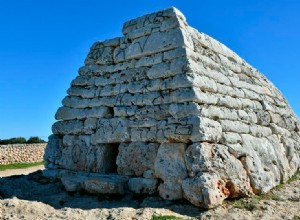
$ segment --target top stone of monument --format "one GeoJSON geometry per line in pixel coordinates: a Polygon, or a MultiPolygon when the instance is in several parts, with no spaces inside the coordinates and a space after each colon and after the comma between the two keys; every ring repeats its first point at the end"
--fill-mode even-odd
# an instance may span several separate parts
{"type": "Polygon", "coordinates": [[[143,29],[139,31],[141,31],[146,29],[165,28],[170,28],[170,26],[176,27],[180,27],[180,26],[184,27],[186,24],[186,19],[184,15],[177,9],[174,7],[172,7],[167,9],[142,16],[128,21],[123,24],[123,28],[122,31],[124,35],[128,34],[129,32],[133,32],[134,30],[143,29]],[[160,25],[163,23],[165,25],[160,25]]]}

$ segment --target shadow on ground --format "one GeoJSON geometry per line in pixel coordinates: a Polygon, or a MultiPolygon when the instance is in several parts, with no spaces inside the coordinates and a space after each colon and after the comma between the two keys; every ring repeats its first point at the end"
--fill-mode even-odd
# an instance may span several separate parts
{"type": "Polygon", "coordinates": [[[163,200],[157,196],[145,197],[147,196],[133,195],[129,194],[121,197],[119,196],[95,195],[90,195],[83,191],[74,193],[66,192],[60,180],[47,179],[42,175],[42,171],[38,171],[27,175],[23,175],[0,178],[0,199],[5,199],[15,197],[23,200],[36,201],[47,204],[57,209],[68,207],[71,208],[79,208],[84,210],[88,210],[98,208],[112,208],[131,207],[136,209],[149,207],[152,208],[165,208],[180,214],[194,217],[205,210],[194,207],[185,201],[175,201],[177,202],[163,200]]]}

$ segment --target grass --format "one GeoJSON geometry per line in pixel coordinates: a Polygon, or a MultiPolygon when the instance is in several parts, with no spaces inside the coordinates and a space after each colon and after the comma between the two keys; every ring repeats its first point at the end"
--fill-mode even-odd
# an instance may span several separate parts
{"type": "Polygon", "coordinates": [[[44,165],[45,163],[45,161],[40,161],[42,162],[26,163],[16,163],[5,165],[0,165],[0,171],[2,171],[12,169],[20,169],[25,168],[32,167],[40,165],[44,165]]]}
{"type": "Polygon", "coordinates": [[[151,220],[182,220],[184,219],[180,218],[173,216],[153,216],[151,220]]]}
{"type": "Polygon", "coordinates": [[[299,171],[295,171],[297,172],[289,179],[287,183],[290,183],[295,181],[298,180],[298,179],[300,175],[300,170],[297,170],[299,171]]]}

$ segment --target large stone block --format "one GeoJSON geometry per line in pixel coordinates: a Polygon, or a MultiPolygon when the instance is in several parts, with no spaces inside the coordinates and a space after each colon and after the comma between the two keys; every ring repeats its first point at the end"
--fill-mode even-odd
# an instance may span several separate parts
{"type": "Polygon", "coordinates": [[[118,173],[122,175],[137,176],[142,176],[145,171],[154,169],[154,162],[157,154],[158,146],[160,145],[153,143],[133,142],[129,144],[122,143],[119,147],[119,152],[117,157],[118,173]]]}
{"type": "Polygon", "coordinates": [[[157,155],[155,162],[155,166],[154,168],[156,177],[161,179],[164,181],[159,187],[159,192],[162,197],[169,200],[174,200],[182,198],[182,191],[181,186],[182,180],[187,177],[187,171],[184,158],[184,153],[187,145],[180,143],[171,143],[169,144],[163,144],[159,147],[157,155]]]}
{"type": "Polygon", "coordinates": [[[125,142],[130,140],[130,134],[129,129],[128,120],[120,118],[115,118],[111,119],[101,119],[99,120],[97,129],[96,133],[92,135],[92,142],[93,144],[102,143],[116,143],[125,142]]]}

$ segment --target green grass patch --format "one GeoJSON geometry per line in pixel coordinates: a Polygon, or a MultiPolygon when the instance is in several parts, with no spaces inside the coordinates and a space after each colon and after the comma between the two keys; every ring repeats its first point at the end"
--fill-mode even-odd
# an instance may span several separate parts
{"type": "Polygon", "coordinates": [[[153,216],[151,220],[184,220],[184,219],[173,216],[153,216]]]}
{"type": "Polygon", "coordinates": [[[0,165],[0,171],[2,171],[12,169],[19,169],[31,167],[42,165],[46,164],[45,163],[45,161],[40,161],[42,162],[26,163],[16,163],[5,165],[0,165]]]}
{"type": "Polygon", "coordinates": [[[294,181],[298,180],[298,179],[300,175],[300,170],[297,170],[299,171],[295,171],[297,172],[291,177],[290,178],[288,181],[288,183],[294,182],[294,181]]]}

